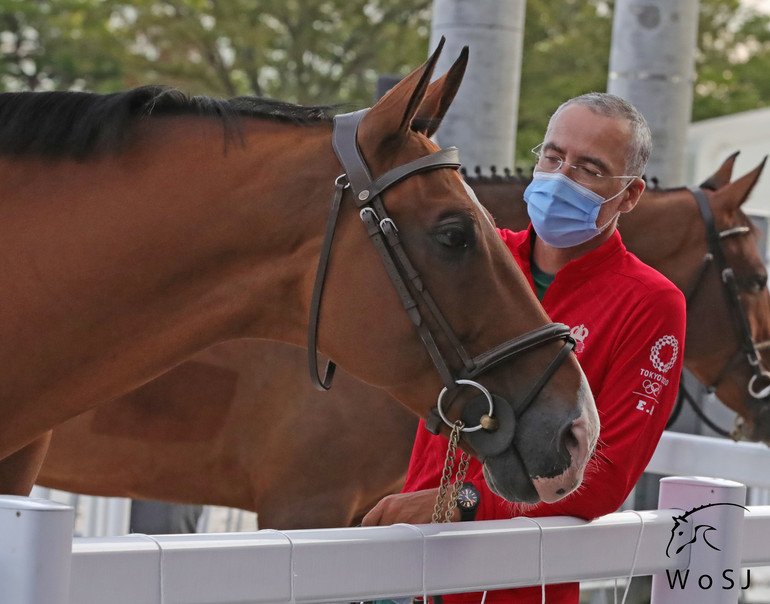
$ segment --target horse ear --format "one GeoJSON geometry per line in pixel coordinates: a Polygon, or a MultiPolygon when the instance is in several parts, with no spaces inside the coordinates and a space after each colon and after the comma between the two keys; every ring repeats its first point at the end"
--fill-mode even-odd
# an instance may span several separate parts
{"type": "Polygon", "coordinates": [[[446,74],[429,85],[427,92],[411,124],[412,130],[423,133],[427,137],[433,136],[439,127],[451,103],[455,97],[463,78],[467,66],[469,53],[466,45],[458,58],[446,74]]]}
{"type": "Polygon", "coordinates": [[[424,64],[403,79],[386,93],[365,115],[359,127],[359,134],[365,137],[367,133],[379,132],[384,133],[390,139],[400,138],[406,135],[429,87],[429,83],[445,41],[443,36],[436,50],[424,64]]]}
{"type": "Polygon", "coordinates": [[[716,191],[717,198],[724,203],[728,203],[733,207],[730,209],[736,209],[747,200],[758,180],[763,170],[768,157],[766,155],[760,164],[751,171],[735,181],[716,191]]]}
{"type": "Polygon", "coordinates": [[[728,157],[714,174],[701,183],[700,188],[712,190],[717,190],[730,183],[733,169],[735,161],[740,151],[736,151],[728,157]]]}

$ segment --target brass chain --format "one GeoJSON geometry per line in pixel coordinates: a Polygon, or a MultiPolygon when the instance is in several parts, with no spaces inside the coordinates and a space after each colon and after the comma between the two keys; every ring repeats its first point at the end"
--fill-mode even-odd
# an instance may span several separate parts
{"type": "Polygon", "coordinates": [[[437,523],[441,522],[441,518],[454,464],[454,458],[462,422],[457,421],[452,427],[449,438],[449,442],[444,465],[439,489],[434,507],[431,523],[437,523]]]}
{"type": "Polygon", "coordinates": [[[467,471],[470,459],[470,455],[463,451],[461,454],[456,476],[447,506],[444,522],[451,522],[457,505],[457,498],[464,481],[466,472],[467,471]]]}
{"type": "Polygon", "coordinates": [[[449,439],[449,443],[442,475],[441,482],[434,507],[431,523],[450,522],[452,518],[457,505],[457,496],[464,480],[471,456],[462,450],[454,483],[449,487],[455,462],[455,458],[460,434],[465,424],[459,420],[453,424],[449,439]],[[446,509],[442,520],[442,512],[446,503],[446,509]],[[448,502],[446,501],[448,492],[450,496],[448,502]]]}

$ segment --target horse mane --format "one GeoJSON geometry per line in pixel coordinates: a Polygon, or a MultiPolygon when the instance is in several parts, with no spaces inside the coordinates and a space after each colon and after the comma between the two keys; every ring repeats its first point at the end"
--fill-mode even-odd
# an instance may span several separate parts
{"type": "Polygon", "coordinates": [[[107,94],[68,91],[64,92],[21,92],[0,94],[0,154],[6,155],[87,158],[98,154],[119,151],[126,141],[133,125],[140,119],[154,116],[193,115],[213,117],[220,120],[228,137],[239,134],[239,117],[252,117],[301,125],[332,121],[333,106],[302,106],[265,98],[245,96],[222,100],[204,96],[189,96],[174,88],[153,85],[122,92],[107,94]]]}
{"type": "Polygon", "coordinates": [[[474,167],[474,175],[469,175],[465,167],[460,168],[461,174],[468,184],[484,184],[489,183],[502,184],[514,182],[523,183],[529,183],[532,178],[532,167],[526,174],[524,169],[519,167],[512,169],[507,167],[503,168],[503,175],[499,174],[496,166],[489,166],[490,175],[482,174],[482,168],[478,165],[474,167]]]}

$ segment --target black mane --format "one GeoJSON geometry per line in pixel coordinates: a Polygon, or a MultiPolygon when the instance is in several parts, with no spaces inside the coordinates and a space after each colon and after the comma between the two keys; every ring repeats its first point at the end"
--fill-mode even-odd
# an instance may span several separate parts
{"type": "Polygon", "coordinates": [[[97,154],[119,150],[127,139],[132,125],[138,118],[166,115],[195,115],[216,117],[221,121],[227,135],[237,134],[239,117],[253,117],[302,125],[331,121],[333,106],[303,106],[257,97],[240,97],[224,100],[201,96],[188,96],[175,89],[161,86],[145,86],[128,91],[110,94],[99,94],[80,92],[29,92],[0,94],[0,154],[33,156],[86,158],[97,154]]]}

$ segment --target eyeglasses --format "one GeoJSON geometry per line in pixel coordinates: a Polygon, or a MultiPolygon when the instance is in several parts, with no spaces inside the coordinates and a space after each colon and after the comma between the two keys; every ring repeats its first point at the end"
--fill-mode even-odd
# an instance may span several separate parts
{"type": "Polygon", "coordinates": [[[633,175],[610,176],[602,174],[593,168],[580,164],[572,164],[568,163],[563,159],[554,155],[546,155],[538,149],[544,144],[540,143],[531,150],[538,159],[536,164],[536,168],[545,172],[554,173],[560,171],[563,165],[566,165],[572,169],[570,176],[574,181],[585,186],[592,187],[598,186],[608,181],[605,179],[632,179],[637,177],[633,175]]]}

